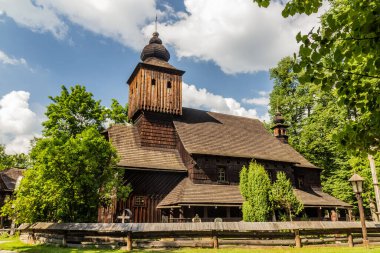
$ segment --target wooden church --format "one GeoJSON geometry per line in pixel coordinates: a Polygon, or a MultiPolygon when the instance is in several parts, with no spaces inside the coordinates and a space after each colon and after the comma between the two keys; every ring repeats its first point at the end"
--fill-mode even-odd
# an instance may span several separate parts
{"type": "Polygon", "coordinates": [[[141,53],[141,61],[136,67],[127,82],[129,86],[129,115],[132,125],[114,125],[106,130],[106,136],[116,148],[120,159],[118,165],[124,172],[126,184],[132,184],[133,191],[126,201],[117,200],[108,208],[99,208],[98,222],[123,222],[128,209],[131,222],[191,222],[196,215],[202,221],[212,221],[217,217],[225,221],[238,221],[242,219],[241,207],[243,202],[239,189],[239,173],[243,165],[248,165],[252,158],[264,166],[273,181],[278,171],[284,171],[292,182],[297,196],[304,205],[307,216],[311,219],[327,219],[328,211],[340,209],[341,219],[345,219],[351,206],[321,191],[320,175],[321,169],[313,165],[287,143],[286,123],[280,112],[274,117],[274,137],[267,131],[259,120],[182,107],[182,77],[185,72],[169,64],[170,55],[156,31],[141,53]]]}

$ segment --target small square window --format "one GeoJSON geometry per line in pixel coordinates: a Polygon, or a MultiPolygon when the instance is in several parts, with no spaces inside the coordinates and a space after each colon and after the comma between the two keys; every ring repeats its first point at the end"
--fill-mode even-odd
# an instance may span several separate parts
{"type": "Polygon", "coordinates": [[[220,182],[226,182],[226,173],[225,168],[221,167],[219,169],[218,167],[217,174],[217,181],[220,182]]]}
{"type": "Polygon", "coordinates": [[[144,196],[135,196],[134,199],[134,206],[145,206],[145,200],[144,196]]]}

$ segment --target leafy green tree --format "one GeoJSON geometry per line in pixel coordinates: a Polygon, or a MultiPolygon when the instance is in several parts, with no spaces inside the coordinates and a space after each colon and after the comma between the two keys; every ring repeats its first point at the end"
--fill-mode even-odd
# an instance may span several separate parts
{"type": "Polygon", "coordinates": [[[276,181],[273,184],[271,190],[271,202],[273,205],[274,209],[280,210],[284,209],[288,215],[290,221],[292,221],[292,217],[300,213],[303,209],[303,204],[298,200],[293,191],[293,188],[291,183],[284,172],[278,172],[276,181]]]}
{"type": "MultiPolygon", "coordinates": [[[[273,90],[270,96],[270,103],[272,107],[278,102],[280,110],[284,117],[290,125],[289,138],[289,143],[299,152],[314,164],[323,169],[321,178],[324,191],[348,203],[355,204],[356,200],[348,180],[353,175],[354,171],[359,173],[366,178],[365,191],[363,195],[365,205],[368,206],[370,200],[374,198],[368,161],[365,156],[358,154],[354,154],[347,149],[341,146],[339,140],[335,137],[341,130],[350,114],[344,106],[337,104],[337,90],[326,91],[321,90],[317,84],[311,83],[307,83],[307,88],[299,81],[299,77],[303,73],[294,73],[292,70],[293,60],[289,57],[280,61],[277,67],[271,69],[271,76],[274,81],[274,85],[273,90]],[[293,92],[288,92],[290,86],[293,92]],[[306,107],[303,101],[308,101],[306,107]],[[291,77],[292,82],[289,81],[291,77]]],[[[275,110],[271,109],[269,114],[274,115],[275,110]]],[[[378,163],[380,157],[378,155],[374,157],[378,163]]]]}
{"type": "Polygon", "coordinates": [[[100,101],[95,101],[90,93],[86,91],[85,87],[76,85],[68,90],[64,85],[60,96],[52,98],[53,103],[48,106],[47,115],[48,119],[44,124],[43,137],[35,141],[31,154],[31,167],[26,172],[19,188],[16,192],[16,198],[8,202],[2,210],[3,214],[10,215],[17,218],[18,222],[52,221],[57,222],[96,222],[98,206],[110,204],[112,197],[126,198],[131,190],[130,185],[123,186],[123,175],[116,169],[117,156],[115,150],[99,131],[103,129],[105,122],[107,110],[100,105],[100,101]]]}
{"type": "MultiPolygon", "coordinates": [[[[380,150],[380,92],[380,60],[378,52],[380,51],[380,1],[346,0],[330,0],[330,8],[321,18],[321,27],[303,35],[299,33],[296,38],[301,43],[298,56],[298,61],[293,68],[296,73],[303,71],[304,75],[300,76],[300,83],[311,82],[317,84],[320,89],[327,91],[336,90],[338,103],[346,108],[350,115],[341,130],[336,135],[342,145],[352,150],[374,154],[380,150]]],[[[284,17],[298,13],[304,13],[309,14],[317,11],[322,4],[321,0],[302,1],[298,0],[291,0],[286,5],[283,11],[284,17]]],[[[270,0],[252,0],[265,7],[269,5],[270,0]]]]}
{"type": "Polygon", "coordinates": [[[311,81],[324,90],[329,90],[333,89],[337,91],[337,101],[349,111],[351,117],[347,118],[343,128],[337,135],[342,145],[351,149],[365,152],[376,153],[380,148],[380,60],[379,56],[380,46],[380,1],[342,0],[338,1],[332,1],[330,10],[321,17],[321,28],[306,35],[298,34],[297,39],[301,44],[298,57],[300,62],[293,68],[296,72],[304,69],[305,73],[301,81],[311,81]]]}
{"type": "Polygon", "coordinates": [[[112,100],[111,109],[107,110],[107,118],[112,122],[110,123],[117,124],[127,123],[129,122],[128,113],[128,104],[127,104],[124,106],[120,105],[120,104],[117,100],[113,99],[112,100]]]}
{"type": "MultiPolygon", "coordinates": [[[[289,0],[285,6],[284,10],[282,11],[282,15],[285,17],[292,16],[296,14],[297,13],[305,13],[308,15],[318,12],[318,10],[322,5],[322,0],[307,0],[309,1],[301,0],[289,0]]],[[[261,7],[268,7],[271,1],[272,0],[253,0],[253,2],[255,2],[261,7]]]]}
{"type": "Polygon", "coordinates": [[[12,167],[21,168],[27,168],[29,165],[29,159],[28,155],[22,153],[20,154],[9,155],[5,153],[5,147],[2,145],[0,145],[0,171],[9,168],[14,168],[12,167]]]}
{"type": "Polygon", "coordinates": [[[6,168],[12,167],[13,163],[11,156],[6,154],[5,151],[5,147],[2,145],[0,145],[0,170],[2,170],[6,168]]]}
{"type": "Polygon", "coordinates": [[[254,161],[249,164],[248,170],[244,165],[240,173],[240,190],[244,200],[242,211],[243,211],[243,221],[267,221],[271,210],[271,206],[269,197],[270,189],[270,180],[268,175],[263,166],[254,161]]]}
{"type": "Polygon", "coordinates": [[[93,94],[87,91],[84,86],[77,85],[68,89],[62,85],[62,90],[60,95],[55,97],[48,97],[53,101],[47,108],[46,116],[49,117],[47,121],[43,122],[44,127],[43,132],[44,136],[61,136],[70,137],[80,133],[89,127],[96,127],[99,131],[104,129],[103,125],[106,113],[105,107],[101,106],[101,100],[97,101],[93,99],[93,94]]]}

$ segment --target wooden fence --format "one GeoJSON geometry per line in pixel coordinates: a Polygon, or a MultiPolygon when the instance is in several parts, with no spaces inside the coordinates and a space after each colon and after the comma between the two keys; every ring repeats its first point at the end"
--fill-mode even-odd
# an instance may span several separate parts
{"type": "MultiPolygon", "coordinates": [[[[65,246],[82,247],[87,245],[121,247],[129,251],[134,247],[140,248],[149,247],[167,248],[172,247],[211,247],[215,248],[222,247],[265,246],[291,246],[300,247],[304,245],[332,244],[352,247],[356,244],[362,244],[360,222],[297,221],[295,222],[213,222],[191,223],[46,223],[22,224],[19,228],[21,241],[32,243],[44,243],[57,244],[65,246]]],[[[370,244],[380,243],[380,223],[366,222],[370,244]]]]}

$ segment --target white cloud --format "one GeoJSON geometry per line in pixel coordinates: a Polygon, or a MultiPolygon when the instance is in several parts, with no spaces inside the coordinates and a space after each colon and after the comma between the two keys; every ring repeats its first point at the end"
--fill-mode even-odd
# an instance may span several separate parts
{"type": "Polygon", "coordinates": [[[0,0],[0,15],[7,15],[19,24],[39,32],[49,32],[58,38],[64,38],[68,32],[68,21],[78,25],[94,33],[110,38],[136,50],[140,50],[147,42],[147,37],[150,37],[154,26],[153,22],[156,12],[163,22],[159,28],[163,41],[172,44],[178,57],[189,57],[209,61],[214,61],[225,73],[245,73],[266,70],[274,66],[283,57],[291,54],[297,50],[295,35],[300,31],[307,32],[314,26],[318,25],[318,14],[297,16],[284,19],[280,14],[284,7],[279,1],[273,1],[268,8],[259,8],[256,3],[248,0],[184,0],[186,12],[177,12],[166,3],[161,3],[162,11],[157,10],[157,0],[80,0],[18,0],[17,2],[6,0],[0,0]]]}
{"type": "Polygon", "coordinates": [[[23,58],[18,59],[13,57],[8,56],[6,53],[0,50],[0,63],[11,65],[25,65],[26,67],[27,63],[26,60],[23,58]]]}
{"type": "MultiPolygon", "coordinates": [[[[182,12],[178,15],[179,21],[169,24],[159,29],[164,41],[173,45],[179,57],[194,57],[198,59],[214,61],[224,72],[232,74],[265,70],[274,66],[281,58],[291,54],[297,50],[295,36],[300,31],[307,32],[314,26],[318,25],[318,13],[310,16],[300,15],[290,18],[282,18],[281,13],[283,6],[278,2],[272,2],[268,8],[259,8],[253,1],[241,0],[207,0],[184,0],[188,14],[182,12]]],[[[146,28],[147,35],[153,28],[146,28]]]]}
{"type": "Polygon", "coordinates": [[[6,153],[28,153],[30,146],[30,140],[39,135],[41,125],[42,117],[39,116],[29,108],[29,102],[30,93],[23,91],[13,91],[0,98],[0,143],[6,145],[6,153]]]}
{"type": "Polygon", "coordinates": [[[256,92],[260,95],[260,97],[250,98],[243,98],[242,101],[243,103],[248,104],[260,106],[265,106],[269,108],[269,101],[270,103],[269,96],[270,92],[268,91],[260,91],[256,92]]]}
{"type": "Polygon", "coordinates": [[[258,94],[263,97],[268,97],[270,93],[270,91],[259,91],[258,94]]]}
{"type": "Polygon", "coordinates": [[[0,0],[0,15],[4,14],[13,19],[17,23],[22,26],[26,27],[34,31],[39,32],[51,32],[54,36],[58,38],[62,38],[66,35],[68,27],[67,26],[57,15],[52,9],[47,7],[42,1],[18,0],[17,2],[13,1],[5,0],[0,0]]]}
{"type": "Polygon", "coordinates": [[[242,107],[239,102],[232,98],[226,98],[222,96],[214,94],[210,92],[203,88],[198,89],[193,85],[183,83],[183,106],[216,112],[228,114],[253,118],[258,118],[261,120],[266,120],[267,115],[259,116],[255,109],[249,109],[242,107]]]}
{"type": "MultiPolygon", "coordinates": [[[[0,15],[2,11],[16,22],[35,31],[45,32],[49,32],[58,38],[63,38],[67,35],[68,29],[68,25],[63,21],[66,19],[90,31],[113,39],[121,43],[126,46],[139,50],[145,45],[146,41],[140,29],[146,24],[148,20],[153,20],[156,14],[156,6],[154,0],[111,0],[83,0],[79,1],[75,0],[18,0],[17,2],[6,0],[0,0],[0,15]]],[[[161,16],[165,14],[157,12],[161,16]]]]}
{"type": "Polygon", "coordinates": [[[267,106],[269,103],[269,98],[267,97],[261,97],[257,98],[249,98],[251,99],[243,98],[242,101],[243,103],[252,104],[252,105],[267,106]]]}

